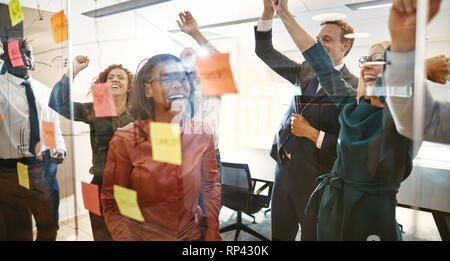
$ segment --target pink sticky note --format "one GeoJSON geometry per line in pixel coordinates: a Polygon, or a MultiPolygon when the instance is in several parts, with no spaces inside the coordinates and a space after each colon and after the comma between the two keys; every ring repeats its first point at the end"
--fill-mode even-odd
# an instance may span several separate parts
{"type": "Polygon", "coordinates": [[[101,84],[96,84],[92,86],[93,100],[94,113],[96,118],[109,117],[116,117],[117,113],[115,105],[112,94],[111,85],[110,83],[99,83],[101,84]]]}
{"type": "Polygon", "coordinates": [[[42,129],[43,135],[44,145],[50,148],[56,148],[55,130],[55,126],[54,122],[52,122],[42,121],[42,129]]]}
{"type": "Polygon", "coordinates": [[[82,182],[82,190],[83,200],[85,208],[89,210],[90,212],[99,216],[102,216],[100,209],[99,189],[97,184],[90,184],[88,183],[82,182]]]}
{"type": "Polygon", "coordinates": [[[24,64],[20,50],[19,46],[19,42],[18,40],[14,40],[16,41],[8,42],[8,51],[11,63],[13,67],[25,66],[24,65],[24,64]]]}

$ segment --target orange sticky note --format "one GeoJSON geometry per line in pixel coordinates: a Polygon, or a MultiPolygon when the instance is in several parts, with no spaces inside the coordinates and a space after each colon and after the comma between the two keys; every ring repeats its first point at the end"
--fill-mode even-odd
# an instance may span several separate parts
{"type": "Polygon", "coordinates": [[[101,84],[96,84],[92,86],[93,100],[94,113],[96,118],[109,117],[113,117],[117,116],[117,113],[115,105],[112,94],[111,85],[110,83],[99,83],[101,84]]]}
{"type": "Polygon", "coordinates": [[[82,190],[83,200],[85,208],[89,210],[92,213],[99,216],[102,216],[100,209],[99,189],[98,185],[94,184],[90,184],[85,182],[82,182],[82,190]]]}
{"type": "Polygon", "coordinates": [[[114,185],[113,189],[114,197],[118,206],[119,211],[122,215],[133,219],[141,222],[145,221],[137,202],[137,191],[123,187],[122,186],[114,185]]]}
{"type": "Polygon", "coordinates": [[[14,41],[8,42],[8,51],[11,63],[13,67],[25,66],[24,65],[24,64],[21,52],[20,53],[19,42],[20,41],[16,40],[14,41]]]}
{"type": "Polygon", "coordinates": [[[42,121],[42,127],[43,135],[44,145],[50,148],[54,148],[56,149],[55,129],[55,125],[54,122],[52,122],[42,121]]]}
{"type": "Polygon", "coordinates": [[[56,13],[50,18],[54,42],[57,43],[64,41],[68,39],[68,33],[67,20],[64,14],[64,10],[60,10],[62,11],[56,13]]]}
{"type": "Polygon", "coordinates": [[[152,154],[153,160],[172,164],[177,165],[181,165],[182,161],[181,145],[180,130],[180,126],[176,124],[161,122],[150,122],[150,137],[152,148],[152,154]]]}
{"type": "Polygon", "coordinates": [[[0,115],[0,121],[3,119],[2,116],[1,112],[0,115]]]}
{"type": "Polygon", "coordinates": [[[13,27],[24,19],[23,11],[22,10],[19,0],[11,0],[8,5],[10,15],[11,23],[13,27]]]}
{"type": "Polygon", "coordinates": [[[17,162],[17,169],[18,175],[19,185],[28,189],[30,189],[29,180],[28,170],[28,166],[23,164],[19,162],[17,162]]]}
{"type": "Polygon", "coordinates": [[[206,56],[197,56],[195,64],[199,80],[202,87],[203,94],[206,96],[217,96],[221,95],[225,93],[237,93],[237,91],[229,62],[229,54],[217,53],[212,53],[206,56]]]}

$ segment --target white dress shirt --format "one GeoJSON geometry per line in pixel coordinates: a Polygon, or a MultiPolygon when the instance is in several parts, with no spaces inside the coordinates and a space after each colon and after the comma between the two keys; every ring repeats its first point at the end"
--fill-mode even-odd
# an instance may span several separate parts
{"type": "MultiPolygon", "coordinates": [[[[0,159],[16,159],[35,156],[29,152],[30,131],[29,111],[25,88],[22,84],[24,80],[8,73],[3,74],[5,75],[0,75],[0,112],[2,116],[0,123],[0,139],[1,143],[0,150],[0,159]]],[[[55,122],[55,137],[57,150],[66,151],[64,140],[60,129],[58,116],[56,112],[48,106],[48,103],[51,90],[40,82],[30,78],[31,84],[36,102],[40,132],[40,153],[48,149],[43,143],[42,121],[55,122]]]]}

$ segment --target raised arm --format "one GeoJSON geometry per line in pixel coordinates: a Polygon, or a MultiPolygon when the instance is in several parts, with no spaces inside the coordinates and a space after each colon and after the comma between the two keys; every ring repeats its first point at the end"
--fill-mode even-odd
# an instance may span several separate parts
{"type": "Polygon", "coordinates": [[[274,49],[272,41],[272,32],[271,27],[273,16],[275,11],[270,0],[263,0],[264,6],[264,10],[262,14],[261,19],[258,23],[258,25],[254,27],[255,37],[255,52],[259,58],[278,74],[293,84],[296,85],[300,83],[299,75],[303,67],[303,65],[292,60],[287,57],[275,49],[274,49]]]}
{"type": "MultiPolygon", "coordinates": [[[[416,20],[415,1],[410,1],[394,0],[389,17],[389,25],[392,41],[391,50],[386,52],[387,64],[383,75],[384,85],[386,86],[388,95],[386,100],[399,133],[409,138],[413,138],[412,128],[413,129],[414,88],[412,91],[413,95],[409,95],[408,89],[414,87],[415,57],[415,22],[416,20]]],[[[427,87],[425,85],[424,110],[424,128],[423,139],[435,142],[450,143],[450,102],[438,102],[431,96],[427,87]]],[[[427,76],[430,80],[441,83],[442,77],[450,72],[449,58],[440,57],[434,57],[427,61],[427,76]]],[[[440,0],[430,0],[429,21],[433,18],[439,10],[440,0]]]]}
{"type": "MultiPolygon", "coordinates": [[[[71,92],[70,87],[69,72],[67,71],[63,76],[60,81],[55,84],[50,95],[49,103],[48,106],[64,117],[68,119],[72,119],[70,110],[71,102],[71,92]]],[[[93,112],[92,103],[82,103],[74,102],[73,105],[74,114],[73,118],[77,121],[82,121],[86,123],[90,123],[93,118],[93,112]]],[[[82,70],[87,67],[89,63],[89,59],[84,56],[77,56],[73,62],[73,78],[82,70]]]]}
{"type": "Polygon", "coordinates": [[[298,48],[302,53],[305,59],[313,69],[317,76],[321,85],[332,101],[338,106],[348,102],[356,96],[356,92],[349,83],[342,79],[341,73],[334,68],[333,62],[325,50],[322,44],[318,42],[303,29],[297,22],[287,8],[287,0],[272,0],[273,6],[289,33],[298,48]]]}
{"type": "Polygon", "coordinates": [[[288,0],[272,0],[273,7],[281,19],[292,39],[298,48],[302,53],[314,45],[317,41],[304,30],[297,22],[293,16],[288,9],[288,0]]]}
{"type": "Polygon", "coordinates": [[[190,12],[189,11],[186,11],[179,13],[179,17],[181,19],[176,21],[181,31],[187,34],[193,38],[199,45],[205,48],[210,52],[217,52],[217,50],[210,42],[201,32],[199,29],[197,22],[190,12]]]}

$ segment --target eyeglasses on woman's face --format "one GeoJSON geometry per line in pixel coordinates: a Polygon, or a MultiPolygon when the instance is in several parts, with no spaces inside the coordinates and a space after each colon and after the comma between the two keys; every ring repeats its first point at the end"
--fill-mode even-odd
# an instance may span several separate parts
{"type": "Polygon", "coordinates": [[[151,78],[147,83],[151,84],[154,80],[159,80],[164,87],[171,87],[177,82],[178,82],[183,85],[189,84],[188,83],[188,81],[187,76],[185,72],[175,72],[173,73],[161,73],[151,78]]]}
{"type": "Polygon", "coordinates": [[[376,53],[369,56],[364,56],[359,59],[359,67],[362,68],[365,66],[377,65],[381,65],[385,64],[384,54],[382,53],[376,53]]]}

